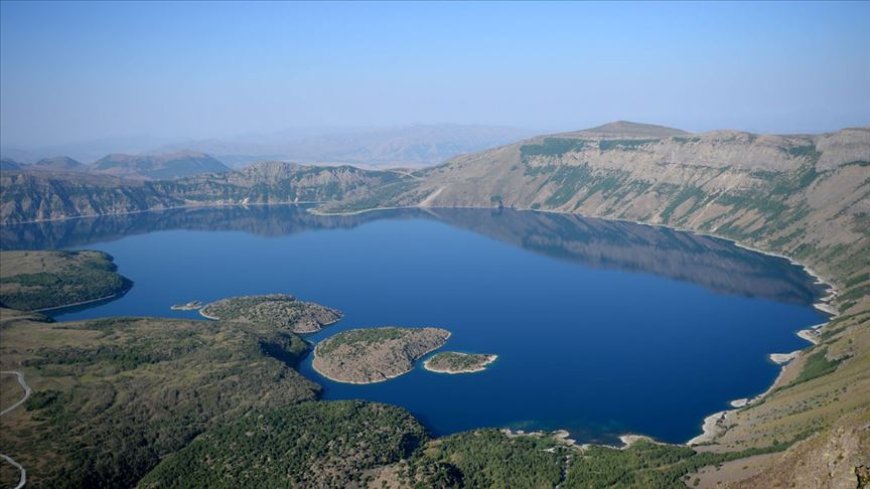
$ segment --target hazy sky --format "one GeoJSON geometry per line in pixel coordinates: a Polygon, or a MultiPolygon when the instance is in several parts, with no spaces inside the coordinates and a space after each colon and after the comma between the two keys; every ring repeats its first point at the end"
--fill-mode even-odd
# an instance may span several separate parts
{"type": "Polygon", "coordinates": [[[444,122],[498,124],[546,130],[583,128],[619,118],[694,129],[733,128],[766,132],[814,132],[870,123],[870,3],[553,3],[164,3],[1,2],[0,7],[0,137],[4,146],[30,146],[122,135],[212,137],[313,125],[384,125],[444,122]]]}

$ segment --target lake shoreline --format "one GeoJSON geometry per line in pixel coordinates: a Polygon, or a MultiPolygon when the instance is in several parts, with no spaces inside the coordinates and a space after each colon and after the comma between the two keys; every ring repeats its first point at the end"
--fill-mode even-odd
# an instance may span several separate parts
{"type": "MultiPolygon", "coordinates": [[[[810,337],[838,316],[839,312],[832,304],[840,292],[837,286],[828,278],[823,276],[810,267],[784,254],[757,248],[724,236],[681,227],[614,217],[602,217],[575,212],[517,207],[510,207],[511,210],[584,217],[606,221],[627,222],[639,225],[668,229],[718,239],[732,244],[743,249],[764,255],[782,259],[801,269],[809,276],[815,279],[816,284],[825,286],[827,294],[813,302],[813,307],[822,312],[831,315],[825,322],[807,329],[796,331],[796,335],[810,343],[815,343],[810,337]]],[[[119,213],[75,216],[10,223],[3,223],[2,226],[93,218],[153,212],[162,212],[175,209],[196,208],[215,208],[261,206],[300,206],[321,204],[324,202],[299,202],[247,203],[233,202],[231,203],[213,203],[201,204],[193,203],[156,209],[151,209],[119,213]]],[[[413,209],[434,213],[439,209],[482,209],[496,210],[498,207],[478,206],[432,207],[416,205],[375,207],[351,211],[327,212],[312,207],[303,210],[315,215],[331,216],[354,215],[388,210],[413,209]]],[[[689,446],[696,444],[694,440],[704,437],[710,439],[718,435],[718,431],[709,426],[707,419],[736,410],[728,409],[707,416],[702,423],[702,433],[682,445],[689,446]]],[[[783,371],[793,362],[787,362],[782,365],[778,376],[766,391],[752,398],[736,400],[741,408],[757,402],[771,392],[782,377],[783,371]]],[[[332,381],[343,383],[351,383],[331,378],[312,367],[318,374],[332,381]]],[[[377,381],[386,381],[408,372],[377,381]]],[[[218,320],[203,314],[201,309],[199,313],[208,319],[218,320]]],[[[813,345],[800,350],[799,356],[813,345]]]]}
{"type": "Polygon", "coordinates": [[[120,297],[127,293],[131,287],[120,292],[102,297],[68,304],[33,310],[32,312],[42,312],[53,311],[76,307],[89,304],[112,300],[120,297]]]}
{"type": "MultiPolygon", "coordinates": [[[[814,279],[816,284],[825,286],[827,293],[813,303],[813,308],[830,315],[825,322],[808,329],[799,330],[794,334],[812,344],[798,351],[797,357],[817,343],[808,337],[808,332],[816,332],[838,316],[840,312],[831,304],[840,291],[829,278],[824,277],[809,266],[781,253],[756,248],[727,237],[676,226],[644,222],[628,219],[594,216],[581,213],[552,210],[511,207],[511,210],[583,217],[607,221],[628,222],[639,225],[669,229],[701,236],[711,237],[725,241],[743,249],[764,255],[786,260],[814,279]]],[[[710,414],[702,421],[701,433],[683,444],[688,447],[710,442],[720,434],[717,421],[721,422],[725,420],[729,412],[749,406],[761,400],[774,389],[791,361],[781,364],[780,372],[768,389],[755,397],[734,400],[729,403],[732,408],[710,414]]],[[[351,215],[383,210],[392,210],[400,208],[415,208],[425,210],[437,211],[438,207],[405,206],[407,207],[381,207],[358,211],[330,213],[312,210],[310,212],[321,215],[351,215]]],[[[442,209],[498,209],[494,207],[455,206],[442,209]]]]}
{"type": "MultiPolygon", "coordinates": [[[[352,381],[337,379],[323,372],[315,366],[314,360],[317,358],[317,344],[312,349],[312,360],[310,365],[311,369],[319,375],[331,381],[344,384],[355,385],[367,385],[381,383],[385,382],[404,375],[413,371],[416,367],[416,361],[412,363],[411,368],[403,372],[392,375],[386,376],[383,378],[371,381],[352,381]]],[[[422,357],[442,347],[444,345],[440,345],[425,352],[421,357],[422,357]]],[[[444,340],[446,342],[452,336],[452,332],[448,331],[448,333],[444,340]]],[[[320,342],[327,340],[325,339],[320,342]]]]}

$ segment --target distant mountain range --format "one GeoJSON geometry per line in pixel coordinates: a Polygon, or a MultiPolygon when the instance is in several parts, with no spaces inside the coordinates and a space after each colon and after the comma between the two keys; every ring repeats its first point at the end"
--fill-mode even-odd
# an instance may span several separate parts
{"type": "Polygon", "coordinates": [[[301,134],[291,132],[248,137],[243,139],[186,141],[162,147],[161,150],[191,149],[208,153],[234,167],[239,167],[260,160],[278,160],[309,164],[349,164],[371,168],[394,167],[408,167],[417,168],[439,164],[457,155],[489,148],[513,142],[532,135],[530,131],[509,127],[477,125],[439,124],[435,125],[416,125],[382,128],[342,129],[319,133],[301,134]]]}
{"type": "MultiPolygon", "coordinates": [[[[784,252],[835,246],[858,253],[865,239],[870,159],[870,128],[854,128],[821,135],[762,135],[736,131],[692,133],[666,127],[620,121],[580,131],[535,137],[481,152],[457,156],[442,165],[421,170],[368,170],[346,166],[305,166],[274,161],[258,163],[234,172],[207,155],[189,152],[154,156],[111,155],[86,166],[68,158],[55,158],[3,173],[3,223],[136,211],[188,205],[315,202],[328,212],[353,212],[379,207],[503,207],[547,210],[662,224],[726,236],[784,252]],[[85,199],[83,186],[92,190],[85,199]]],[[[835,268],[837,260],[829,260],[821,266],[835,268]]]]}
{"type": "Polygon", "coordinates": [[[206,153],[232,167],[240,167],[261,160],[277,160],[301,163],[334,164],[349,164],[368,167],[423,167],[441,163],[457,155],[481,150],[517,141],[533,135],[531,131],[512,127],[477,125],[445,124],[414,125],[374,128],[305,128],[270,134],[260,134],[214,139],[186,140],[179,139],[158,141],[153,138],[136,138],[108,139],[29,150],[1,147],[1,156],[21,163],[32,163],[44,157],[63,154],[82,161],[93,161],[108,153],[127,153],[141,155],[186,152],[206,153]]]}
{"type": "Polygon", "coordinates": [[[226,165],[214,158],[204,153],[186,151],[155,155],[136,155],[112,154],[99,159],[89,167],[93,171],[128,178],[141,178],[154,180],[180,178],[205,173],[218,173],[231,170],[226,165]]]}
{"type": "Polygon", "coordinates": [[[7,158],[2,160],[2,171],[24,171],[58,173],[84,173],[98,175],[109,175],[127,179],[140,180],[167,180],[207,173],[217,173],[230,171],[230,168],[209,155],[193,152],[178,152],[153,155],[139,155],[111,154],[87,165],[69,157],[55,157],[42,159],[32,164],[24,164],[7,158]]]}

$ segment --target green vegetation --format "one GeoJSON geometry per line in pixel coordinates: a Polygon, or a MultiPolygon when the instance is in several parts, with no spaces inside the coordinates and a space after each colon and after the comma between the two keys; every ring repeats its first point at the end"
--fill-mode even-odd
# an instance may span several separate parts
{"type": "Polygon", "coordinates": [[[2,418],[3,452],[14,453],[17,460],[28,468],[28,482],[34,487],[131,487],[164,457],[182,448],[202,432],[256,409],[269,409],[316,398],[320,388],[289,368],[307,352],[307,345],[293,334],[274,332],[266,334],[248,329],[239,323],[124,318],[61,324],[14,320],[0,328],[3,369],[14,365],[23,370],[35,392],[25,405],[29,416],[21,423],[7,424],[7,417],[2,418]]]}
{"type": "Polygon", "coordinates": [[[793,384],[799,384],[833,372],[845,358],[841,358],[834,360],[827,359],[827,348],[820,348],[819,350],[807,356],[804,366],[797,378],[793,382],[793,384]]]}
{"type": "Polygon", "coordinates": [[[428,353],[444,345],[450,333],[444,329],[428,327],[418,328],[383,327],[379,328],[354,329],[342,332],[320,342],[316,347],[312,366],[319,373],[335,381],[351,383],[369,383],[385,381],[408,372],[414,368],[414,362],[428,353]]]}
{"type": "Polygon", "coordinates": [[[328,355],[343,345],[364,345],[380,343],[390,340],[395,340],[404,338],[407,334],[407,330],[399,327],[385,327],[381,328],[371,328],[350,330],[340,333],[325,340],[317,345],[317,351],[319,354],[328,355]]]}
{"type": "Polygon", "coordinates": [[[0,256],[0,306],[21,310],[36,310],[53,308],[105,298],[125,292],[133,283],[115,272],[117,268],[108,254],[96,251],[1,251],[0,256]]]}
{"type": "Polygon", "coordinates": [[[568,469],[564,487],[580,489],[595,489],[605,487],[612,487],[644,489],[682,489],[686,487],[682,481],[685,475],[702,467],[759,454],[784,451],[792,443],[780,443],[767,447],[736,452],[717,453],[713,452],[699,452],[684,446],[659,444],[645,440],[641,440],[622,450],[599,446],[591,446],[580,456],[575,456],[568,469]]]}
{"type": "Polygon", "coordinates": [[[366,470],[397,462],[410,456],[427,437],[423,428],[409,413],[397,407],[356,401],[314,402],[262,412],[252,412],[228,424],[208,432],[180,451],[164,460],[141,481],[140,488],[184,488],[188,487],[233,488],[324,487],[363,487],[369,480],[366,470]]]}
{"type": "Polygon", "coordinates": [[[437,439],[427,445],[421,454],[410,461],[404,480],[419,488],[438,487],[435,482],[448,482],[443,487],[495,488],[506,487],[529,488],[552,488],[561,481],[566,448],[560,445],[552,437],[523,436],[509,437],[498,430],[478,430],[437,439]]]}
{"type": "Polygon", "coordinates": [[[589,184],[591,179],[591,170],[586,164],[579,166],[562,166],[557,169],[547,181],[558,185],[558,189],[546,200],[545,205],[553,207],[557,207],[564,204],[577,195],[582,187],[589,184]]]}
{"type": "Polygon", "coordinates": [[[353,199],[346,203],[336,202],[325,204],[323,208],[333,212],[352,212],[390,207],[400,207],[408,204],[400,200],[406,193],[414,191],[417,185],[416,181],[407,177],[406,179],[391,181],[385,184],[368,189],[362,194],[357,193],[353,195],[353,199]]]}
{"type": "MultiPolygon", "coordinates": [[[[699,188],[688,186],[680,190],[675,197],[670,200],[665,208],[661,213],[661,219],[666,222],[669,221],[674,211],[682,204],[694,198],[692,209],[699,206],[707,196],[705,192],[699,188]]],[[[691,209],[687,212],[687,213],[691,213],[691,209]]]]}
{"type": "Polygon", "coordinates": [[[298,301],[293,296],[281,294],[270,294],[272,295],[242,296],[229,298],[210,303],[201,308],[201,314],[211,319],[219,319],[246,323],[263,328],[267,330],[283,329],[298,333],[309,333],[319,331],[322,327],[336,322],[343,316],[340,312],[318,304],[298,301]]]}
{"type": "Polygon", "coordinates": [[[529,158],[538,156],[549,157],[562,155],[569,152],[580,151],[587,147],[587,141],[580,139],[558,138],[545,138],[541,144],[528,144],[520,147],[520,152],[523,163],[527,163],[529,158]]]}
{"type": "Polygon", "coordinates": [[[682,481],[687,474],[700,468],[754,455],[785,450],[792,443],[778,443],[768,447],[727,453],[699,452],[685,446],[660,444],[645,440],[637,441],[629,447],[620,449],[604,446],[587,446],[582,449],[563,443],[550,435],[538,434],[514,436],[495,430],[478,430],[432,440],[407,465],[398,481],[418,488],[445,487],[493,488],[498,487],[549,488],[556,486],[575,489],[595,489],[609,487],[644,489],[676,489],[685,487],[682,481]]]}
{"type": "MultiPolygon", "coordinates": [[[[581,139],[559,138],[545,138],[541,144],[527,144],[520,147],[521,158],[524,163],[528,163],[528,160],[533,157],[551,157],[560,156],[570,152],[581,151],[590,147],[594,142],[581,139]]],[[[601,151],[605,151],[617,149],[624,150],[635,150],[642,146],[653,143],[658,142],[660,139],[605,139],[598,141],[597,147],[601,151]]]]}
{"type": "Polygon", "coordinates": [[[815,162],[818,160],[821,154],[816,148],[815,144],[808,144],[810,145],[798,146],[794,146],[787,148],[787,152],[790,156],[807,158],[815,162]]]}
{"type": "Polygon", "coordinates": [[[635,150],[642,146],[658,142],[660,139],[607,139],[599,141],[599,150],[606,151],[617,149],[626,150],[635,150]]]}
{"type": "Polygon", "coordinates": [[[467,372],[475,372],[484,370],[488,364],[492,363],[496,359],[496,355],[482,354],[474,354],[458,352],[439,352],[434,355],[425,362],[425,368],[431,371],[438,372],[456,373],[467,372]]]}

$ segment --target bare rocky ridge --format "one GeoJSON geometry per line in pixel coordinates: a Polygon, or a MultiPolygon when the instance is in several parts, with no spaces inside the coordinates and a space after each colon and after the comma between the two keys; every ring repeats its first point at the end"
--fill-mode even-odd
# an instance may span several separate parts
{"type": "Polygon", "coordinates": [[[25,222],[64,219],[83,216],[113,215],[190,206],[199,206],[331,202],[349,200],[367,205],[377,205],[382,192],[397,194],[408,190],[416,180],[407,174],[390,171],[370,171],[348,166],[330,167],[313,167],[281,162],[262,162],[239,171],[199,175],[171,180],[147,181],[81,172],[44,172],[28,171],[25,166],[21,171],[4,171],[0,178],[0,223],[9,224],[25,222]]]}
{"type": "MultiPolygon", "coordinates": [[[[562,135],[544,136],[477,154],[461,156],[444,165],[417,174],[421,180],[412,190],[385,200],[383,206],[421,205],[429,207],[510,207],[520,209],[538,209],[667,225],[728,237],[758,248],[779,252],[800,260],[826,249],[839,248],[839,258],[867,258],[867,216],[870,211],[870,128],[847,129],[831,134],[804,136],[772,136],[728,131],[654,138],[645,126],[633,136],[623,124],[617,136],[592,130],[562,135]]],[[[812,267],[829,277],[853,267],[838,260],[816,260],[812,267]]],[[[351,201],[329,205],[336,211],[360,208],[351,201]]]]}
{"type": "Polygon", "coordinates": [[[322,341],[316,347],[312,367],[322,375],[337,382],[364,384],[385,381],[403,374],[413,369],[414,362],[426,354],[444,345],[450,334],[447,330],[432,327],[418,328],[382,327],[378,328],[356,329],[342,332],[322,341]]]}
{"type": "Polygon", "coordinates": [[[302,334],[320,331],[324,327],[334,323],[341,319],[342,315],[339,311],[314,303],[297,301],[293,296],[281,294],[254,296],[244,296],[228,298],[207,304],[199,310],[202,315],[210,319],[240,322],[263,327],[269,330],[288,330],[294,333],[302,334]]]}

